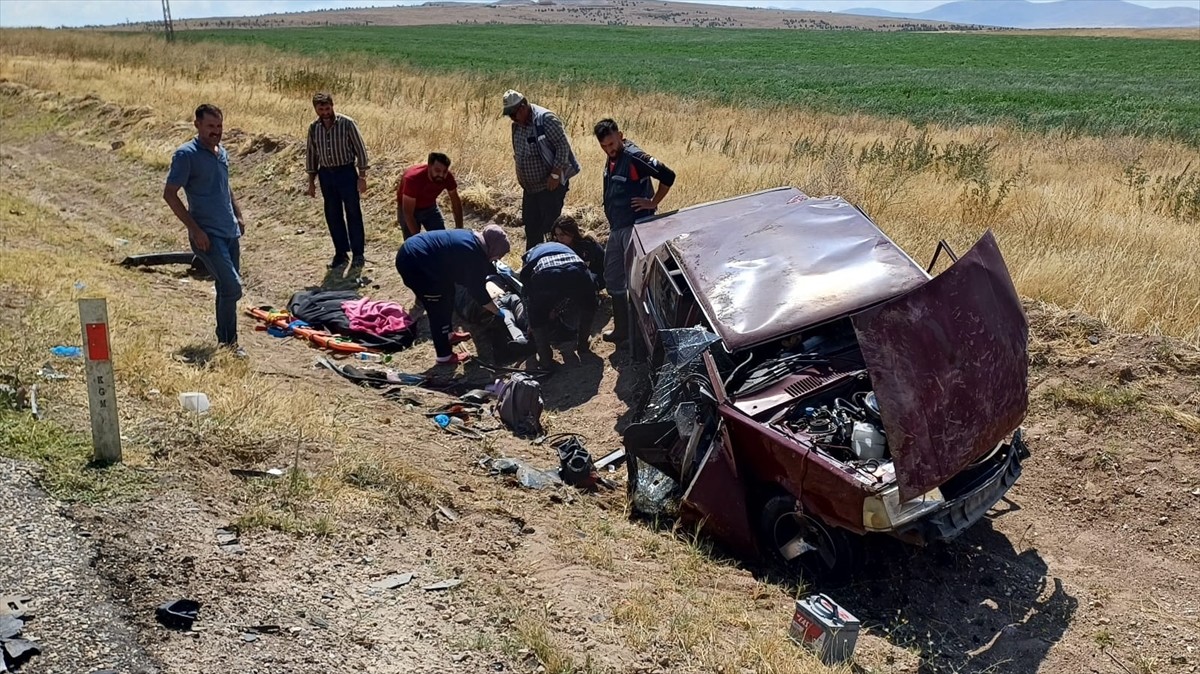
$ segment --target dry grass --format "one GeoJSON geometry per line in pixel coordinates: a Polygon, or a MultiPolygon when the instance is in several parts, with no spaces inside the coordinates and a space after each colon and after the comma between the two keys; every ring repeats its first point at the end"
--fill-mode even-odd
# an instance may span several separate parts
{"type": "MultiPolygon", "coordinates": [[[[52,421],[72,429],[86,427],[86,395],[79,361],[54,360],[47,351],[52,345],[80,343],[76,301],[82,297],[107,297],[121,414],[125,465],[140,468],[153,462],[156,469],[207,465],[265,467],[269,461],[297,470],[290,477],[249,490],[242,525],[266,527],[303,534],[329,533],[332,515],[384,519],[425,501],[435,493],[430,483],[397,457],[357,450],[341,403],[327,404],[303,387],[256,373],[245,364],[220,354],[204,368],[178,361],[174,354],[208,340],[208,321],[191,334],[189,315],[210,310],[182,293],[166,293],[130,284],[129,273],[111,264],[111,230],[60,217],[42,206],[5,192],[0,195],[0,289],[7,301],[0,313],[0,363],[23,380],[37,381],[34,374],[47,359],[70,379],[41,383],[42,400],[52,421]],[[201,416],[180,411],[177,395],[185,391],[206,391],[212,404],[211,413],[201,416]]],[[[29,440],[17,455],[47,461],[46,486],[63,497],[83,498],[115,492],[86,464],[89,445],[73,436],[9,423],[4,436],[29,440]]]]}
{"type": "MultiPolygon", "coordinates": [[[[988,226],[996,230],[1016,282],[1024,295],[1090,313],[1122,328],[1166,333],[1200,343],[1200,165],[1197,148],[1169,142],[1124,137],[1094,138],[1039,134],[1000,127],[918,129],[905,122],[854,115],[824,115],[792,109],[746,110],[650,94],[630,99],[627,92],[600,88],[557,88],[541,83],[501,83],[478,77],[416,74],[357,58],[336,65],[252,48],[164,44],[148,37],[114,37],[84,33],[13,31],[0,48],[0,76],[35,87],[75,95],[93,94],[126,107],[155,102],[155,115],[185,123],[198,101],[215,101],[226,109],[229,126],[272,136],[299,136],[311,117],[308,95],[317,88],[332,88],[340,110],[358,119],[379,167],[377,180],[392,184],[402,167],[435,149],[450,153],[474,203],[485,213],[515,191],[506,120],[497,119],[497,95],[505,86],[520,85],[531,97],[563,115],[586,171],[573,186],[567,209],[592,226],[603,226],[598,203],[600,150],[588,131],[593,120],[616,113],[629,135],[675,168],[681,179],[664,207],[678,207],[788,183],[815,194],[838,193],[860,205],[919,260],[944,236],[963,250],[988,226]],[[913,148],[933,153],[933,161],[914,160],[913,148]]],[[[137,138],[125,151],[161,161],[179,138],[137,138]]],[[[277,180],[300,184],[300,172],[277,180]]]]}

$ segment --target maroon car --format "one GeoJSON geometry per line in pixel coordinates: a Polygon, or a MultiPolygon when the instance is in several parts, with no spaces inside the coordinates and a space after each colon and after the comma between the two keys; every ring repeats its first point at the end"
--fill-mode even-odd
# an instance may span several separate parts
{"type": "Polygon", "coordinates": [[[627,254],[632,347],[654,365],[649,397],[624,435],[635,506],[647,490],[674,488],[682,518],[698,523],[729,550],[761,553],[831,571],[847,563],[853,534],[885,533],[916,544],[954,538],[981,518],[1013,485],[1028,454],[1019,431],[1027,409],[1027,321],[996,241],[990,232],[940,274],[932,277],[855,206],[838,197],[812,198],[793,188],[780,188],[680,210],[636,225],[627,254]]]}

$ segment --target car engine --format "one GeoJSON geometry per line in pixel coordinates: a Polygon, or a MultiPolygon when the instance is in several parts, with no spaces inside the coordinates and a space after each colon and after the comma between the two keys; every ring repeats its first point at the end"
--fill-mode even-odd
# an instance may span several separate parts
{"type": "Polygon", "coordinates": [[[849,399],[838,397],[829,404],[814,407],[795,405],[780,422],[790,431],[810,436],[818,447],[837,458],[846,461],[878,461],[887,458],[887,446],[876,398],[872,391],[864,391],[853,394],[849,399]]]}

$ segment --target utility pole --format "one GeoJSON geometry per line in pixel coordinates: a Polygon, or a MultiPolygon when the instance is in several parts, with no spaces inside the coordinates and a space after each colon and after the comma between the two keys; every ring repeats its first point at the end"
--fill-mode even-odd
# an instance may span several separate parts
{"type": "Polygon", "coordinates": [[[162,5],[164,20],[164,28],[166,40],[169,42],[173,42],[175,37],[173,28],[173,24],[169,4],[169,0],[162,0],[162,5]]]}

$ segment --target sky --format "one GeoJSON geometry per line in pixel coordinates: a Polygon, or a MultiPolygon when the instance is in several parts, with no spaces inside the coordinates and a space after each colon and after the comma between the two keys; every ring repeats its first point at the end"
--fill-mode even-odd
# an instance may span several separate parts
{"type": "MultiPolygon", "coordinates": [[[[35,26],[49,27],[95,25],[158,20],[162,17],[161,0],[0,0],[0,27],[35,26]]],[[[222,16],[241,16],[332,8],[420,4],[425,0],[171,0],[170,7],[174,19],[222,16]]],[[[715,4],[802,9],[821,11],[838,11],[858,7],[875,7],[900,12],[920,12],[942,4],[949,0],[680,0],[715,4]]],[[[1200,0],[1130,0],[1138,4],[1151,7],[1166,7],[1175,6],[1200,7],[1200,0]]]]}

